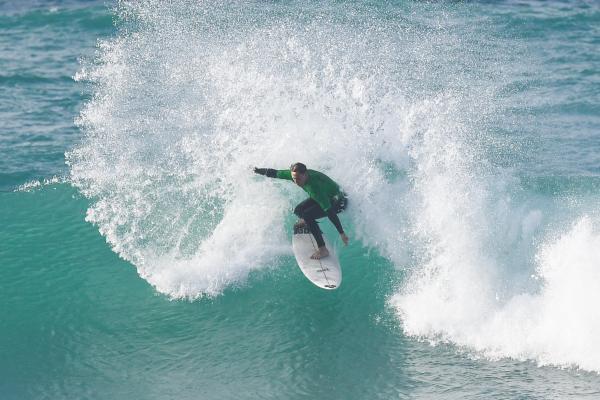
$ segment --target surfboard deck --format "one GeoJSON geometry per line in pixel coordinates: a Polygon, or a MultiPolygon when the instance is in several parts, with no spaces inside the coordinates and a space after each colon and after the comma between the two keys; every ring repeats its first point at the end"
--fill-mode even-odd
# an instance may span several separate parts
{"type": "Polygon", "coordinates": [[[324,238],[326,246],[329,251],[329,256],[319,260],[309,258],[318,248],[315,239],[306,226],[299,227],[295,226],[292,241],[292,245],[294,254],[299,267],[307,279],[317,286],[323,289],[330,290],[336,289],[340,286],[342,279],[341,269],[338,258],[329,242],[324,238]]]}

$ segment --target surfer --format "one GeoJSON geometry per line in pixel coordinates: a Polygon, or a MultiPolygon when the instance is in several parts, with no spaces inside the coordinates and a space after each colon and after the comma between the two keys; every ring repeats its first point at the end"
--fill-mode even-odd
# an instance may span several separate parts
{"type": "Polygon", "coordinates": [[[303,163],[295,163],[287,170],[278,170],[267,168],[254,168],[255,173],[269,177],[295,181],[294,182],[308,193],[309,197],[296,206],[294,212],[300,219],[296,226],[306,225],[317,242],[318,249],[310,258],[319,259],[329,256],[329,252],[325,245],[322,233],[316,221],[318,219],[327,216],[336,228],[344,244],[347,245],[349,240],[343,229],[337,214],[345,209],[347,205],[347,197],[336,182],[321,172],[310,170],[303,163]]]}

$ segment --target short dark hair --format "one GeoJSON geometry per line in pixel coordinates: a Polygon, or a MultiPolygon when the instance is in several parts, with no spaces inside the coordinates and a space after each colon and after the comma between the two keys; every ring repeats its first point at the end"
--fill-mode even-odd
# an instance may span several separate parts
{"type": "Polygon", "coordinates": [[[307,169],[306,165],[302,163],[298,162],[295,163],[290,166],[290,170],[294,172],[298,172],[302,174],[306,173],[307,169]]]}

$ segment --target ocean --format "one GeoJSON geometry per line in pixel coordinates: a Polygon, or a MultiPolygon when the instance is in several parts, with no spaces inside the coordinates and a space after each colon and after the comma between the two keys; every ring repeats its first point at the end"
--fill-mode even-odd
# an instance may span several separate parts
{"type": "Polygon", "coordinates": [[[148,0],[140,1],[0,1],[0,399],[600,399],[600,3],[596,1],[243,1],[148,0]],[[302,275],[291,252],[292,209],[306,194],[292,183],[254,175],[252,167],[284,169],[299,161],[334,178],[349,195],[349,207],[339,217],[351,241],[346,248],[327,219],[320,226],[333,242],[343,269],[343,283],[335,292],[318,289],[302,275]]]}

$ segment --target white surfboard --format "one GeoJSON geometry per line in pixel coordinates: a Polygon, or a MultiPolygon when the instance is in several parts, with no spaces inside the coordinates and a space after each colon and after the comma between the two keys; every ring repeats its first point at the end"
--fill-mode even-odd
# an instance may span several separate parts
{"type": "Polygon", "coordinates": [[[341,269],[338,258],[333,249],[325,237],[324,238],[326,246],[329,251],[329,255],[319,260],[311,259],[311,255],[318,249],[316,242],[312,234],[310,234],[307,227],[303,227],[299,228],[295,227],[292,241],[293,251],[298,264],[303,273],[312,283],[321,288],[329,290],[334,290],[340,286],[342,279],[341,269]]]}

